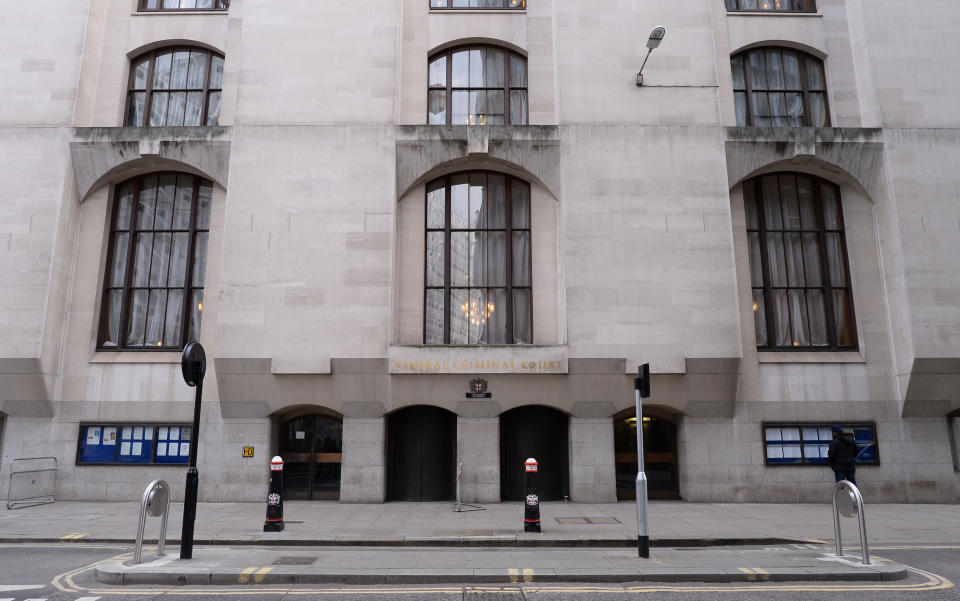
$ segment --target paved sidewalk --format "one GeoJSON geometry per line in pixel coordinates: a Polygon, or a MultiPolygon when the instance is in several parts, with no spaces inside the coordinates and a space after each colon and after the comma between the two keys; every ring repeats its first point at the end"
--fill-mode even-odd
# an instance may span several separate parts
{"type": "Polygon", "coordinates": [[[533,582],[740,582],[763,581],[882,581],[905,579],[908,575],[905,566],[878,558],[868,566],[853,557],[838,559],[824,549],[810,549],[816,545],[799,545],[790,548],[734,547],[715,548],[653,549],[649,559],[639,559],[635,549],[575,548],[508,549],[498,548],[452,548],[393,549],[361,547],[347,548],[311,548],[219,547],[195,548],[192,560],[179,560],[177,548],[159,560],[146,553],[142,564],[129,566],[127,557],[100,563],[94,574],[102,583],[122,585],[228,585],[353,584],[358,585],[522,583],[533,582]]]}
{"type": "MultiPolygon", "coordinates": [[[[632,546],[636,539],[636,511],[633,502],[603,504],[543,503],[541,507],[543,534],[522,533],[523,506],[520,502],[483,505],[486,510],[455,513],[449,503],[348,504],[297,501],[285,503],[286,530],[277,534],[262,532],[266,504],[236,503],[199,505],[195,534],[195,544],[374,545],[437,546],[442,545],[525,546],[632,546]]],[[[651,544],[664,546],[833,541],[832,510],[830,504],[701,504],[678,502],[650,502],[649,511],[651,544]]],[[[139,502],[58,502],[54,504],[0,511],[0,542],[77,540],[95,542],[133,542],[136,532],[139,502]]],[[[960,505],[866,505],[865,513],[870,543],[933,543],[956,544],[960,539],[960,505]]],[[[167,536],[170,543],[178,543],[182,519],[182,504],[172,504],[167,536]]],[[[856,519],[842,519],[844,540],[853,544],[859,540],[856,519]]],[[[146,533],[148,540],[157,537],[160,519],[148,518],[146,533]]]]}

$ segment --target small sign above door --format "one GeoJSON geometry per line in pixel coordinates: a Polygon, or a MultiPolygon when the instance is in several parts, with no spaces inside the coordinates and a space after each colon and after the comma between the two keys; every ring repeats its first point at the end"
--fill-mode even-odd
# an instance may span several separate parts
{"type": "Polygon", "coordinates": [[[243,457],[248,458],[254,457],[254,447],[252,446],[246,446],[242,447],[242,455],[243,457]]]}
{"type": "Polygon", "coordinates": [[[471,399],[491,398],[492,394],[487,391],[487,381],[482,378],[475,378],[469,382],[469,390],[471,391],[466,393],[466,398],[471,399]]]}

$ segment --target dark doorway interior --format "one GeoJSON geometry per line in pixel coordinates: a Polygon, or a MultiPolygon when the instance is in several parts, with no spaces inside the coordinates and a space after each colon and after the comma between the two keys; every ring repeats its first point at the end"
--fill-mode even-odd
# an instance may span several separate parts
{"type": "Polygon", "coordinates": [[[502,501],[522,501],[525,496],[525,472],[524,461],[531,456],[538,461],[538,492],[541,500],[546,501],[560,500],[569,494],[568,416],[563,412],[543,406],[524,406],[502,413],[500,419],[501,497],[502,501]]]}
{"type": "MultiPolygon", "coordinates": [[[[643,418],[645,457],[645,472],[648,482],[648,495],[650,499],[665,500],[679,499],[679,484],[677,460],[677,428],[674,422],[662,416],[647,415],[643,418]]],[[[632,410],[627,415],[621,414],[614,419],[615,453],[617,489],[617,500],[631,500],[636,498],[635,485],[637,469],[636,419],[632,410]]]]}
{"type": "Polygon", "coordinates": [[[284,497],[288,499],[316,499],[339,500],[342,456],[342,420],[327,415],[313,414],[292,419],[280,425],[280,455],[284,460],[284,497]]]}
{"type": "Polygon", "coordinates": [[[414,406],[396,411],[388,417],[387,444],[387,500],[408,501],[450,501],[455,497],[456,415],[444,409],[428,406],[414,406]]]}

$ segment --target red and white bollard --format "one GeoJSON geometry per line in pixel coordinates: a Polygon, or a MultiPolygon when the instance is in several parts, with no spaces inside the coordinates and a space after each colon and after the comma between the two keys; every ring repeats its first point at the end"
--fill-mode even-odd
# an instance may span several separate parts
{"type": "Polygon", "coordinates": [[[537,481],[538,463],[535,458],[528,458],[525,463],[526,486],[524,524],[524,532],[541,532],[541,528],[539,504],[539,498],[537,492],[537,481]]]}
{"type": "Polygon", "coordinates": [[[284,529],[282,493],[283,487],[283,470],[284,462],[280,456],[274,456],[270,463],[270,471],[269,490],[267,499],[266,518],[263,529],[264,532],[272,531],[279,532],[284,529]]]}

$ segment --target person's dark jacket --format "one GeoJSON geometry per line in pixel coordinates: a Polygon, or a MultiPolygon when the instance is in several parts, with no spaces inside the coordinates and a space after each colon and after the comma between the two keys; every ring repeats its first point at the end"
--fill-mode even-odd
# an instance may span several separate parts
{"type": "Polygon", "coordinates": [[[849,435],[842,433],[831,441],[828,452],[828,459],[830,466],[834,472],[851,472],[855,470],[855,460],[858,453],[856,444],[849,435]]]}

